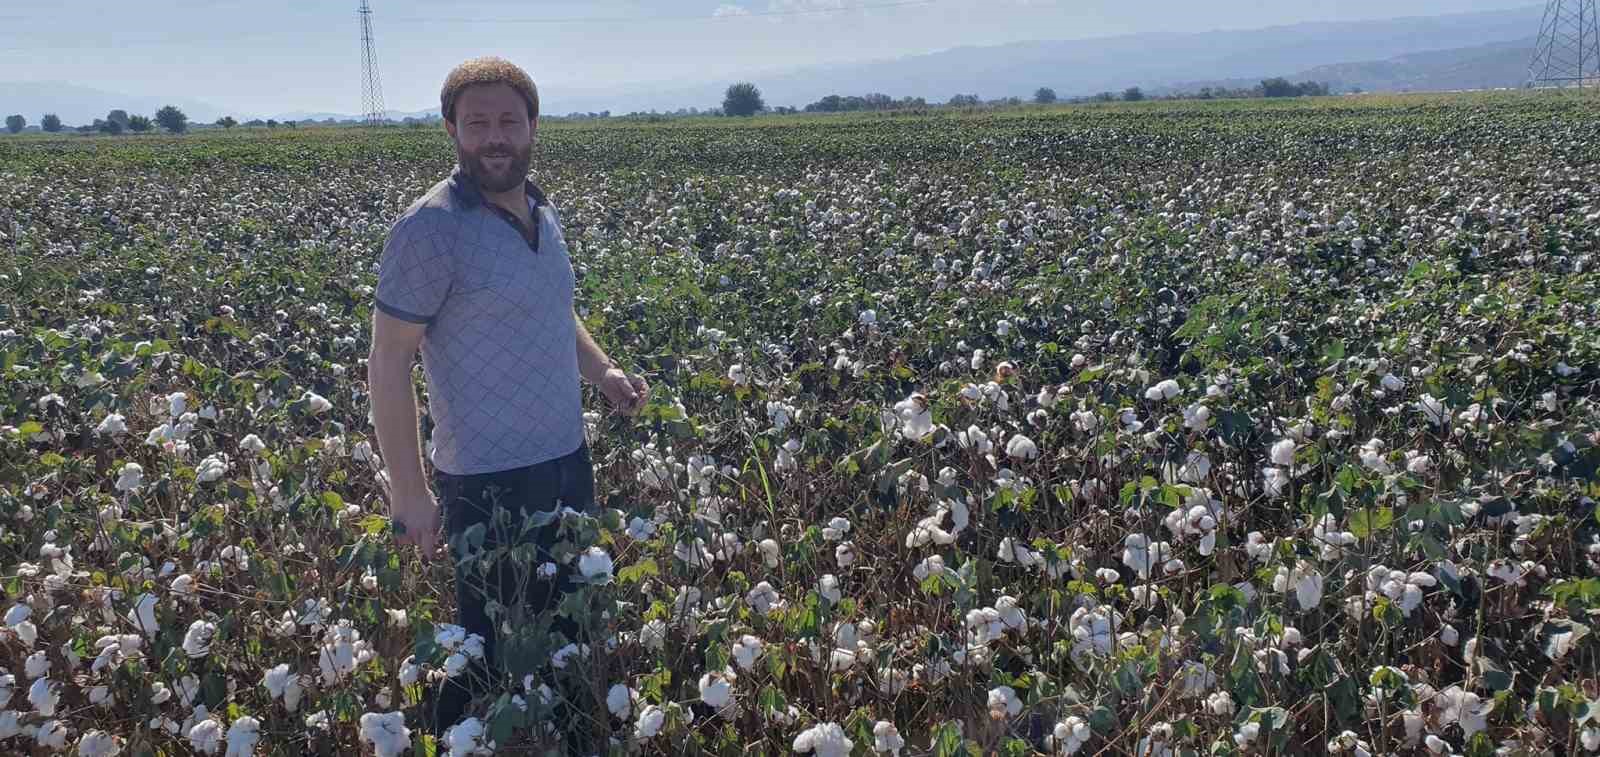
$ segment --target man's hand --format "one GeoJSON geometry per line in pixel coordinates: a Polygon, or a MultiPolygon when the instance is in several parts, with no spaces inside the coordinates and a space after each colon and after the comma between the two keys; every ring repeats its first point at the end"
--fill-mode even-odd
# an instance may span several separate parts
{"type": "Polygon", "coordinates": [[[613,367],[605,373],[598,385],[601,391],[615,408],[627,415],[636,415],[648,400],[649,386],[641,376],[627,374],[622,369],[613,367]]]}
{"type": "Polygon", "coordinates": [[[391,518],[396,525],[396,543],[403,545],[417,545],[425,558],[432,557],[436,552],[441,524],[440,510],[431,492],[424,487],[420,493],[408,493],[392,497],[390,505],[391,518]]]}

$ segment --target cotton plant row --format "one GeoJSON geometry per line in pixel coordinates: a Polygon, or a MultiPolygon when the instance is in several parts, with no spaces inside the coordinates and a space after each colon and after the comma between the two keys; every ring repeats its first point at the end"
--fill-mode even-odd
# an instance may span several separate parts
{"type": "MultiPolygon", "coordinates": [[[[886,125],[856,143],[820,125],[713,131],[711,153],[671,128],[549,132],[539,178],[560,207],[580,278],[579,311],[611,352],[650,370],[662,396],[631,425],[588,403],[602,509],[562,517],[562,548],[598,621],[590,636],[538,645],[537,674],[504,681],[448,734],[422,735],[416,715],[422,689],[469,673],[487,642],[452,624],[449,565],[419,563],[389,540],[363,376],[373,268],[387,220],[448,168],[446,145],[420,134],[384,144],[389,170],[353,157],[368,149],[309,134],[284,145],[217,145],[227,159],[271,170],[208,169],[204,182],[116,149],[94,163],[71,153],[31,153],[0,185],[7,314],[0,332],[0,577],[7,603],[0,640],[0,747],[102,755],[158,749],[232,755],[358,748],[366,752],[479,754],[570,738],[573,726],[623,752],[953,753],[961,747],[1056,754],[1588,752],[1600,748],[1590,616],[1600,603],[1596,527],[1597,406],[1595,144],[1560,137],[1589,111],[1511,101],[1449,104],[1442,114],[1374,107],[1344,115],[1338,147],[1320,129],[1243,110],[1153,123],[1111,114],[886,125]],[[1449,142],[1453,150],[1417,151],[1406,133],[1449,142]],[[59,261],[72,284],[42,272],[32,259],[59,261]],[[1080,144],[1101,158],[1087,166],[1059,145],[1080,144]],[[324,158],[313,176],[293,151],[324,158]]],[[[170,145],[169,166],[201,157],[170,145]]]]}

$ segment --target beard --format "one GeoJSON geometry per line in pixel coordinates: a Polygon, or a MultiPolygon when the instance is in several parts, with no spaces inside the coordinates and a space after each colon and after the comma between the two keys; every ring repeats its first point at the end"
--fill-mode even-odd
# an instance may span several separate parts
{"type": "Polygon", "coordinates": [[[493,193],[507,192],[523,184],[530,170],[532,146],[531,142],[520,149],[511,145],[489,145],[475,152],[468,152],[457,146],[458,161],[464,171],[477,182],[482,191],[493,193]],[[505,168],[499,171],[489,168],[488,159],[497,156],[510,158],[505,168]]]}

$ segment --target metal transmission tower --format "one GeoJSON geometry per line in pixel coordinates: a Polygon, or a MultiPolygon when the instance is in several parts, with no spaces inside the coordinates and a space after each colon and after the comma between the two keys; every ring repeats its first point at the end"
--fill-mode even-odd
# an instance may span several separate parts
{"type": "Polygon", "coordinates": [[[1600,85],[1600,0],[1548,0],[1530,69],[1530,80],[1535,86],[1600,85]]]}
{"type": "Polygon", "coordinates": [[[376,56],[374,37],[371,22],[371,11],[368,0],[362,0],[358,12],[361,28],[363,63],[363,81],[362,85],[363,117],[366,124],[375,126],[383,124],[385,116],[385,110],[376,56]]]}

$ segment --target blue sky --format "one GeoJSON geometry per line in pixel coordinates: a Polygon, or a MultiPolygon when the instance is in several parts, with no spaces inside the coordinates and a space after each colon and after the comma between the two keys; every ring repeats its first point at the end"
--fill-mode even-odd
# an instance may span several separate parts
{"type": "MultiPolygon", "coordinates": [[[[1251,28],[1313,20],[1348,20],[1472,11],[1531,5],[1533,0],[1075,0],[597,0],[589,2],[371,0],[386,103],[391,109],[414,110],[436,105],[438,87],[447,69],[466,57],[490,52],[512,58],[534,74],[550,112],[560,112],[562,92],[601,92],[643,82],[705,81],[818,64],[880,59],[965,45],[986,45],[1033,39],[1073,39],[1139,32],[1251,28]]],[[[356,0],[140,0],[64,0],[0,7],[0,81],[65,81],[128,94],[176,94],[256,114],[297,110],[359,111],[360,63],[356,0]]]]}

